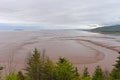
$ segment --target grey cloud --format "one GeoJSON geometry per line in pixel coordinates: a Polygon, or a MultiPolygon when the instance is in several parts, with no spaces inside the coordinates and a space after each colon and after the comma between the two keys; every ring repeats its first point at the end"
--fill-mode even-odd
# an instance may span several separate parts
{"type": "MultiPolygon", "coordinates": [[[[81,25],[98,24],[102,25],[107,24],[118,24],[120,15],[120,10],[119,12],[120,4],[119,6],[120,2],[119,0],[0,0],[0,23],[20,24],[25,25],[38,25],[43,26],[41,25],[48,26],[62,26],[60,25],[66,26],[75,26],[79,27],[81,25]]],[[[69,28],[71,27],[67,27],[69,28]]]]}

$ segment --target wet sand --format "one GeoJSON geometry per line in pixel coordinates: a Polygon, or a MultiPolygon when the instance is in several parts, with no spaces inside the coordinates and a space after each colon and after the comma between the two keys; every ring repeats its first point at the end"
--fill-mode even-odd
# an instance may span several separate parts
{"type": "Polygon", "coordinates": [[[25,61],[28,56],[34,49],[35,48],[39,49],[41,51],[45,50],[45,54],[51,58],[54,62],[57,62],[58,57],[65,57],[69,59],[75,66],[77,66],[80,72],[82,71],[84,67],[89,67],[89,71],[92,73],[94,69],[97,65],[99,65],[104,69],[102,70],[106,70],[110,71],[113,67],[112,65],[114,64],[117,56],[118,56],[117,52],[120,51],[120,36],[107,35],[96,33],[89,32],[76,30],[48,30],[44,31],[0,31],[0,65],[7,66],[9,65],[8,62],[10,58],[10,56],[13,56],[13,66],[17,69],[15,70],[20,70],[24,68],[25,64],[25,61]]]}

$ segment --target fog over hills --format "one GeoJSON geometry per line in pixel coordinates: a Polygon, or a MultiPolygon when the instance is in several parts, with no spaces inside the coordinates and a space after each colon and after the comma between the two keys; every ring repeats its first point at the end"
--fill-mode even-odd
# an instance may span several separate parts
{"type": "Polygon", "coordinates": [[[93,29],[92,30],[92,31],[105,32],[120,32],[120,25],[113,25],[109,26],[105,26],[93,29]]]}

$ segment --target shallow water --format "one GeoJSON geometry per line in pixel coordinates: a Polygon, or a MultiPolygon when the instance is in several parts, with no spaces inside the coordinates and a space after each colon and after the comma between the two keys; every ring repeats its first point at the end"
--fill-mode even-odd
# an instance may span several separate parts
{"type": "Polygon", "coordinates": [[[80,71],[85,67],[89,67],[89,71],[92,72],[93,72],[94,67],[98,65],[101,65],[104,70],[106,70],[110,71],[113,67],[112,65],[114,64],[117,56],[118,56],[117,52],[120,51],[120,36],[107,35],[96,33],[89,32],[85,31],[75,30],[45,30],[43,31],[0,31],[0,59],[1,65],[8,65],[8,62],[11,55],[12,55],[14,59],[13,61],[17,70],[21,70],[25,65],[25,60],[28,55],[35,49],[33,48],[37,48],[41,51],[45,50],[45,54],[47,55],[55,62],[57,61],[58,57],[65,57],[69,59],[74,65],[78,67],[79,71],[80,71]]]}

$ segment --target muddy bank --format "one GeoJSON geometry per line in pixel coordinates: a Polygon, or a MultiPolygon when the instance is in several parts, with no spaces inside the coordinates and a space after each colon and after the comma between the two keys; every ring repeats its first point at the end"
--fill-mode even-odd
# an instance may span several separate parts
{"type": "Polygon", "coordinates": [[[85,67],[89,67],[89,71],[93,72],[94,67],[98,65],[101,65],[103,69],[111,70],[112,68],[112,66],[115,62],[117,56],[118,56],[117,52],[120,51],[120,41],[119,43],[120,37],[118,36],[109,36],[101,34],[82,31],[72,30],[62,30],[58,31],[0,31],[0,61],[1,65],[8,65],[8,60],[11,55],[12,55],[14,59],[13,61],[17,70],[21,70],[23,67],[24,69],[26,57],[35,49],[33,48],[37,48],[41,51],[45,50],[45,54],[51,58],[54,62],[57,62],[57,59],[60,57],[65,57],[69,59],[73,64],[79,68],[79,72],[80,71],[85,67]]]}

